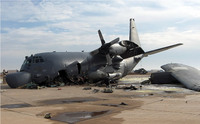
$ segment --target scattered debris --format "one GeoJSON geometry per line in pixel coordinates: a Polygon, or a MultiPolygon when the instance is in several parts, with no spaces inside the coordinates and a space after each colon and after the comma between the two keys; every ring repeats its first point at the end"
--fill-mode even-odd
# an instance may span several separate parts
{"type": "Polygon", "coordinates": [[[93,88],[89,87],[84,87],[83,90],[91,90],[93,88]]]}
{"type": "Polygon", "coordinates": [[[147,94],[150,96],[151,96],[155,95],[152,93],[147,94]]]}
{"type": "Polygon", "coordinates": [[[149,80],[145,80],[141,82],[141,85],[147,85],[151,84],[151,81],[149,80]]]}
{"type": "Polygon", "coordinates": [[[129,105],[127,104],[123,102],[122,102],[118,105],[129,105]]]}
{"type": "Polygon", "coordinates": [[[58,88],[58,90],[63,90],[60,88],[58,88]]]}
{"type": "Polygon", "coordinates": [[[103,93],[113,93],[113,90],[110,88],[105,88],[103,91],[103,93]]]}
{"type": "Polygon", "coordinates": [[[97,93],[101,90],[98,89],[95,89],[91,92],[96,93],[97,93]]]}
{"type": "Polygon", "coordinates": [[[49,87],[57,87],[57,85],[52,85],[49,87]]]}
{"type": "Polygon", "coordinates": [[[46,113],[44,117],[44,118],[49,119],[51,118],[51,113],[46,113]]]}
{"type": "Polygon", "coordinates": [[[117,85],[115,89],[123,89],[128,86],[124,85],[117,85]]]}
{"type": "Polygon", "coordinates": [[[115,88],[118,89],[131,90],[137,90],[142,88],[142,86],[141,85],[136,87],[137,86],[131,85],[126,86],[128,85],[119,85],[115,88]]]}
{"type": "Polygon", "coordinates": [[[42,89],[42,87],[38,86],[37,85],[37,89],[42,89]]]}
{"type": "Polygon", "coordinates": [[[60,86],[62,87],[65,86],[65,83],[60,83],[59,87],[60,86]]]}
{"type": "Polygon", "coordinates": [[[32,82],[27,84],[23,87],[21,88],[32,89],[38,89],[38,85],[32,82]]]}
{"type": "Polygon", "coordinates": [[[125,89],[123,90],[135,90],[139,89],[132,85],[128,87],[123,88],[125,89]]]}

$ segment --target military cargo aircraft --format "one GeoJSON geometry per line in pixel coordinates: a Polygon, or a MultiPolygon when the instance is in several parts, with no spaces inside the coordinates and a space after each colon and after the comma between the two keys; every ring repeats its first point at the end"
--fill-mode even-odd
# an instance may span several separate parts
{"type": "Polygon", "coordinates": [[[87,82],[91,83],[102,82],[106,84],[117,81],[119,79],[125,76],[132,71],[135,66],[139,63],[142,58],[177,46],[182,45],[182,43],[172,45],[158,49],[146,52],[142,48],[139,39],[134,19],[130,19],[130,29],[129,40],[122,40],[120,41],[118,37],[107,44],[104,39],[100,30],[98,32],[100,39],[101,43],[101,47],[93,51],[89,52],[54,52],[40,53],[33,55],[25,57],[25,60],[21,67],[20,72],[9,74],[5,77],[8,84],[11,88],[16,88],[31,82],[33,82],[39,85],[50,84],[57,81],[61,81],[67,83],[87,82]]]}

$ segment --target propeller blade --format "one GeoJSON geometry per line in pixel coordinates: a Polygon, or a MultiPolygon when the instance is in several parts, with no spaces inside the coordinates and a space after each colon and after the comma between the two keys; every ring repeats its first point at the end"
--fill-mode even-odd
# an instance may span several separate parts
{"type": "Polygon", "coordinates": [[[106,58],[108,65],[112,65],[112,60],[109,54],[106,54],[106,58]]]}
{"type": "Polygon", "coordinates": [[[99,37],[101,41],[102,45],[106,44],[105,43],[105,41],[102,34],[100,30],[98,30],[99,37]]]}
{"type": "Polygon", "coordinates": [[[111,46],[112,45],[118,42],[119,41],[119,37],[115,39],[110,42],[111,46]]]}

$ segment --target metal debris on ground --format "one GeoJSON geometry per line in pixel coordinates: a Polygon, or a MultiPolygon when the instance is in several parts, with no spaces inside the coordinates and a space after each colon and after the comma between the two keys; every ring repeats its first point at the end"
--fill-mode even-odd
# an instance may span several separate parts
{"type": "Polygon", "coordinates": [[[46,113],[44,117],[44,118],[49,119],[51,118],[51,113],[46,113]]]}
{"type": "Polygon", "coordinates": [[[83,90],[91,90],[93,88],[89,87],[84,87],[83,90]]]}
{"type": "Polygon", "coordinates": [[[31,83],[26,84],[24,88],[29,89],[37,89],[38,87],[38,85],[34,83],[31,82],[31,83]]]}
{"type": "Polygon", "coordinates": [[[122,102],[118,105],[129,105],[127,104],[123,102],[122,102]]]}
{"type": "Polygon", "coordinates": [[[63,90],[60,88],[58,88],[58,90],[63,90]]]}
{"type": "Polygon", "coordinates": [[[147,94],[150,96],[151,96],[155,95],[152,93],[147,94]]]}
{"type": "Polygon", "coordinates": [[[123,88],[125,89],[123,90],[137,90],[139,88],[135,88],[137,87],[132,85],[128,87],[123,88]]]}
{"type": "Polygon", "coordinates": [[[113,90],[109,88],[105,88],[103,91],[103,93],[113,93],[113,90]]]}
{"type": "Polygon", "coordinates": [[[141,82],[141,85],[147,85],[151,84],[151,81],[149,80],[145,80],[141,82]]]}
{"type": "Polygon", "coordinates": [[[91,92],[96,93],[97,93],[101,90],[98,89],[95,89],[91,92]]]}

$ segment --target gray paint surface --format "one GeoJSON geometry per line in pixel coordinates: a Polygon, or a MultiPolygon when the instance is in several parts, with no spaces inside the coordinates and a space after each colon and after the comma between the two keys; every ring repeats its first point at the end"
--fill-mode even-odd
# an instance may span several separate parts
{"type": "Polygon", "coordinates": [[[175,78],[186,87],[189,89],[193,90],[200,91],[200,71],[197,69],[187,65],[175,63],[171,63],[173,64],[167,64],[160,67],[163,69],[167,72],[171,72],[171,75],[175,78]]]}

